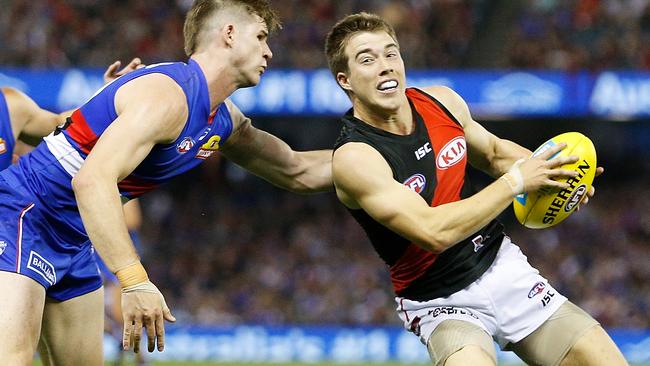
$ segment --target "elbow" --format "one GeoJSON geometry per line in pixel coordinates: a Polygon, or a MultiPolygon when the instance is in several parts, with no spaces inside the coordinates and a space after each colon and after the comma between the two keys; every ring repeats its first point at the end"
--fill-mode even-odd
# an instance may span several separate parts
{"type": "Polygon", "coordinates": [[[93,176],[85,171],[86,170],[81,169],[73,178],[71,182],[72,188],[76,196],[78,197],[88,192],[92,192],[95,190],[95,186],[97,181],[93,176]]]}
{"type": "Polygon", "coordinates": [[[452,237],[451,233],[435,229],[437,230],[431,230],[426,233],[426,237],[422,240],[421,245],[427,250],[435,254],[439,254],[443,252],[454,245],[458,241],[452,237]]]}

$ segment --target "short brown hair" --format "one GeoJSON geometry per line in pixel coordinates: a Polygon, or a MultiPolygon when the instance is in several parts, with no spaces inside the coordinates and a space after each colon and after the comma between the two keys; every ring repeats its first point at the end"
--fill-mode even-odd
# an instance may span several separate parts
{"type": "Polygon", "coordinates": [[[185,41],[184,48],[187,55],[191,56],[197,49],[201,32],[207,20],[215,13],[229,7],[239,7],[243,9],[248,13],[257,15],[264,20],[269,32],[272,32],[282,27],[278,15],[271,7],[267,0],[196,0],[186,15],[183,32],[185,41]]]}
{"type": "Polygon", "coordinates": [[[355,34],[361,32],[369,32],[384,31],[392,37],[396,44],[398,43],[394,28],[378,15],[365,12],[362,12],[350,15],[337,22],[328,34],[326,39],[325,50],[329,67],[335,78],[338,72],[348,72],[348,59],[345,53],[345,47],[349,39],[355,34]]]}

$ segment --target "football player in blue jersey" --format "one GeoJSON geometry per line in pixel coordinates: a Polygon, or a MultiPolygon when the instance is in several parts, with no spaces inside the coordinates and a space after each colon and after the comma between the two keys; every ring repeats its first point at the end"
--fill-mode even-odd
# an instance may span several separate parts
{"type": "Polygon", "coordinates": [[[185,46],[190,61],[151,65],[119,78],[105,87],[68,118],[66,124],[50,135],[32,152],[0,174],[0,242],[6,243],[4,255],[0,255],[0,293],[11,295],[0,297],[0,364],[30,365],[43,318],[43,331],[54,364],[99,366],[103,364],[102,344],[103,314],[101,279],[97,273],[91,242],[110,270],[115,273],[122,289],[123,348],[138,351],[144,327],[149,351],[164,349],[164,322],[175,320],[161,293],[150,280],[135,250],[124,220],[122,201],[137,197],[195,166],[217,151],[228,159],[277,186],[298,193],[332,191],[331,150],[297,152],[275,136],[257,129],[227,97],[237,89],[257,85],[272,56],[267,41],[269,33],[280,26],[277,17],[266,0],[196,0],[188,12],[184,26],[185,46]]]}

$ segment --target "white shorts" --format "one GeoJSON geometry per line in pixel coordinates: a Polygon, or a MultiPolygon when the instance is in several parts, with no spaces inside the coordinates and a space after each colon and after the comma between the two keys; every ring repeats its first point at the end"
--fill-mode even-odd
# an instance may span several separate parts
{"type": "Polygon", "coordinates": [[[422,343],[426,344],[433,330],[442,322],[449,319],[468,321],[484,329],[503,348],[509,343],[518,342],[541,326],[567,299],[556,291],[538,271],[530,265],[520,249],[506,236],[492,265],[481,277],[467,287],[447,297],[422,302],[396,297],[398,314],[406,329],[418,335],[422,343]]]}

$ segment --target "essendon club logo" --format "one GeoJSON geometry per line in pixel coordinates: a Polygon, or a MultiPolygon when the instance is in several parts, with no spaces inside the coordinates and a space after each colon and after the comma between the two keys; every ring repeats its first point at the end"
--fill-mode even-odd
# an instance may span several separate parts
{"type": "Polygon", "coordinates": [[[426,184],[426,180],[424,176],[423,175],[418,173],[413,175],[405,180],[402,185],[404,185],[413,191],[417,193],[421,193],[424,189],[426,184]]]}
{"type": "Polygon", "coordinates": [[[442,170],[447,169],[461,161],[466,154],[466,142],[463,136],[458,136],[447,143],[440,151],[437,156],[436,163],[437,167],[442,170]]]}

